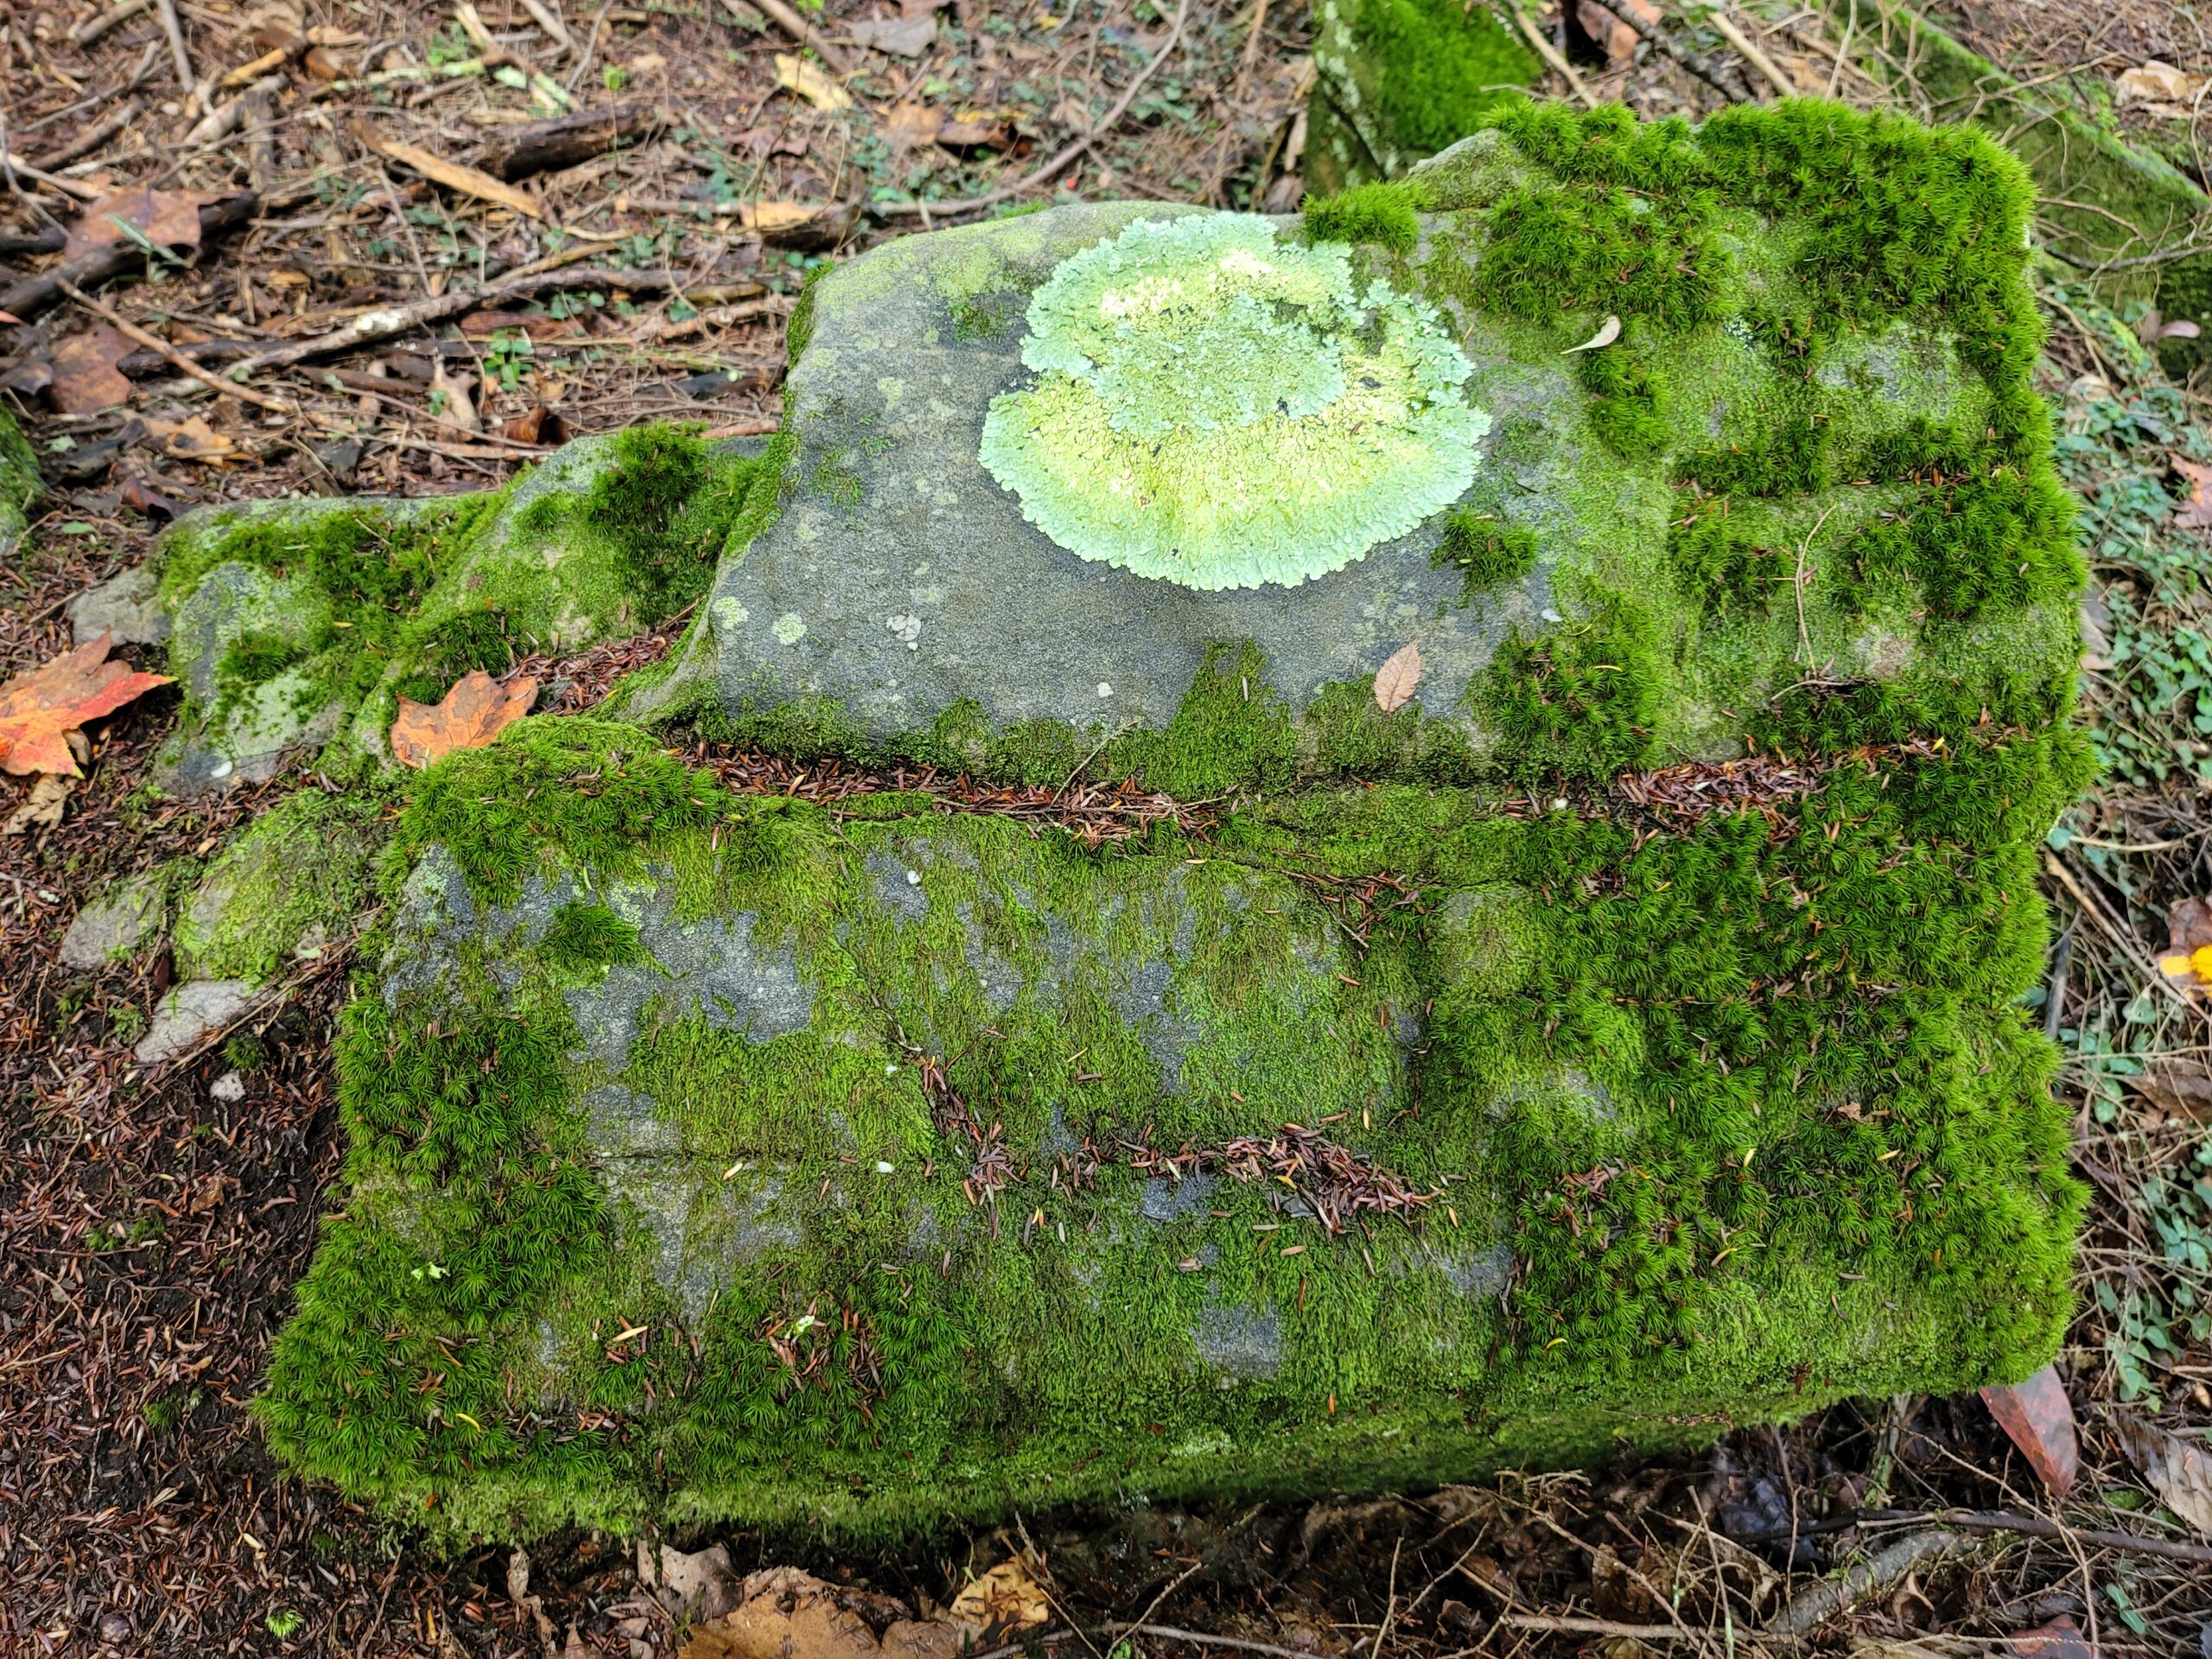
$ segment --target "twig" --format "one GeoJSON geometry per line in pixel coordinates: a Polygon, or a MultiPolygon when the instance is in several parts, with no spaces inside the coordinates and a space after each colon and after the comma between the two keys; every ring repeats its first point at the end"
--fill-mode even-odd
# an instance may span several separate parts
{"type": "Polygon", "coordinates": [[[561,51],[572,54],[575,50],[573,40],[562,20],[540,0],[520,0],[524,9],[561,51]]]}
{"type": "Polygon", "coordinates": [[[0,144],[0,163],[10,171],[77,200],[87,202],[97,200],[103,193],[99,188],[72,180],[52,175],[12,154],[3,144],[0,144]]]}
{"type": "Polygon", "coordinates": [[[1546,1615],[1507,1613],[1499,1616],[1497,1623],[1510,1628],[1527,1630],[1623,1637],[1640,1641],[1701,1641],[1700,1633],[1677,1626],[1624,1624],[1605,1619],[1546,1615]]]}
{"type": "Polygon", "coordinates": [[[2091,894],[2056,853],[2046,849],[2044,856],[2045,866],[2113,943],[2118,945],[2132,964],[2150,981],[2164,988],[2180,1007],[2194,1011],[2189,998],[2162,973],[2131,932],[2110,917],[2102,904],[2091,894]]]}
{"type": "Polygon", "coordinates": [[[131,98],[114,114],[60,148],[42,156],[40,164],[48,168],[57,168],[95,151],[129,125],[137,115],[142,106],[137,99],[131,98]]]}
{"type": "MultiPolygon", "coordinates": [[[[851,73],[851,60],[784,0],[755,0],[759,9],[798,41],[810,48],[840,74],[851,73]]],[[[735,16],[736,7],[725,1],[735,16]]]]}
{"type": "Polygon", "coordinates": [[[1708,12],[1707,18],[1716,30],[1764,76],[1782,97],[1799,97],[1799,90],[1731,16],[1725,5],[1716,4],[1708,12]]]}
{"type": "Polygon", "coordinates": [[[881,204],[872,210],[885,218],[914,216],[934,218],[977,211],[1013,197],[1054,176],[1116,126],[1141,88],[1165,61],[1180,39],[1188,16],[1189,0],[1180,0],[1166,41],[1131,81],[1106,116],[1085,134],[1023,179],[976,197],[951,202],[913,202],[881,204]]]}
{"type": "Polygon", "coordinates": [[[1933,1560],[1974,1548],[1974,1541],[1963,1531],[1938,1528],[1912,1534],[1840,1574],[1819,1581],[1792,1599],[1762,1628],[1761,1634],[1802,1636],[1933,1560]]]}
{"type": "Polygon", "coordinates": [[[1514,0],[1511,8],[1516,22],[1525,37],[1549,67],[1564,79],[1578,99],[1586,107],[1595,108],[1599,101],[1564,56],[1542,34],[1517,0],[1514,0]]]}
{"type": "Polygon", "coordinates": [[[156,0],[160,16],[169,46],[180,88],[189,100],[194,94],[196,83],[175,0],[156,0]]]}
{"type": "Polygon", "coordinates": [[[2055,1541],[2074,1541],[2117,1551],[2212,1567],[2212,1545],[2149,1538],[2115,1530],[2075,1528],[2044,1517],[2007,1511],[1952,1511],[1926,1516],[1893,1512],[1867,1512],[1859,1518],[1867,1523],[1930,1520],[1962,1532],[2009,1532],[2055,1541]]]}
{"type": "Polygon", "coordinates": [[[72,38],[79,48],[88,46],[108,32],[146,10],[153,0],[121,0],[121,3],[81,24],[73,32],[72,38]]]}
{"type": "Polygon", "coordinates": [[[1271,1659],[1314,1659],[1313,1655],[1276,1645],[1164,1625],[1111,1621],[1101,1627],[1103,1634],[1142,1634],[1162,1639],[1269,1656],[1271,1659]]]}
{"type": "Polygon", "coordinates": [[[58,287],[76,304],[97,315],[137,343],[157,353],[181,372],[223,395],[231,396],[283,415],[296,416],[300,411],[297,404],[224,380],[181,353],[166,340],[126,319],[103,302],[90,296],[66,279],[58,279],[58,287]]]}
{"type": "Polygon", "coordinates": [[[1804,597],[1808,577],[1806,564],[1811,542],[1824,526],[1826,519],[1835,509],[1835,504],[1831,504],[1820,516],[1812,529],[1800,543],[1793,583],[1796,594],[1796,608],[1801,646],[1803,652],[1803,664],[1808,671],[1815,667],[1814,654],[1809,638],[1804,597]]]}

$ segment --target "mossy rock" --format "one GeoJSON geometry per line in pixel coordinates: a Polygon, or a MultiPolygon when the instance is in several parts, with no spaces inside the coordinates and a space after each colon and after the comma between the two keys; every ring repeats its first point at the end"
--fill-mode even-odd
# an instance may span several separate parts
{"type": "Polygon", "coordinates": [[[433,702],[470,669],[499,672],[526,655],[559,655],[651,628],[696,600],[731,538],[749,538],[758,444],[710,445],[691,429],[652,425],[571,443],[497,493],[428,499],[292,499],[214,506],[187,515],[165,537],[154,562],[158,601],[169,622],[170,668],[188,693],[177,734],[158,762],[156,780],[175,792],[268,779],[292,755],[325,753],[325,770],[344,775],[388,759],[388,733],[399,696],[433,702]]]}
{"type": "Polygon", "coordinates": [[[292,795],[255,821],[210,863],[180,908],[173,943],[178,969],[185,977],[238,981],[253,988],[266,985],[297,963],[310,961],[350,938],[370,905],[372,866],[381,841],[378,803],[372,797],[334,797],[311,787],[292,795]]]}
{"type": "MultiPolygon", "coordinates": [[[[460,1539],[572,1524],[753,1525],[839,1538],[908,1535],[1052,1503],[1289,1496],[1460,1478],[1695,1440],[1851,1395],[1949,1391],[2018,1379],[2055,1351],[2082,1207],[2051,1048],[2020,1000],[2039,981],[2047,926],[2036,893],[2039,843],[2087,772],[2072,720],[2075,593],[2082,575],[2028,373],[2040,339],[2021,273],[2028,186],[2017,164],[1974,134],[1933,134],[1834,106],[1744,110],[1695,130],[1515,111],[1385,194],[1316,212],[1342,260],[1288,257],[1300,227],[1200,227],[1230,282],[1141,267],[1192,233],[1149,204],[1038,214],[864,255],[817,283],[797,330],[788,428],[764,463],[779,483],[731,545],[683,656],[620,705],[787,755],[937,761],[1012,785],[925,794],[893,775],[830,804],[731,791],[665,731],[605,719],[533,717],[410,780],[382,868],[386,918],[344,1021],[338,1074],[351,1149],[337,1207],[278,1344],[262,1408],[272,1445],[296,1468],[460,1539]],[[1389,529],[1387,513],[1319,489],[1287,505],[1296,582],[1234,586],[1287,550],[1215,534],[1243,499],[1152,495],[1099,522],[1055,516],[1116,469],[1149,463],[1100,438],[1094,474],[984,437],[995,408],[1033,435],[1123,410],[1147,456],[1315,429],[1355,391],[1398,397],[1350,441],[1387,429],[1408,444],[1414,524],[1351,556],[1344,524],[1389,529]],[[1142,310],[1117,283],[1261,335],[1311,327],[1324,360],[1262,353],[1276,366],[1250,398],[1220,385],[1188,398],[1189,429],[1160,424],[1155,340],[1056,356],[1101,319],[1142,310]],[[1137,836],[1105,847],[1035,821],[1084,772],[1182,799],[1137,836]],[[1384,651],[1417,640],[1419,696],[1393,715],[1372,688],[1384,651]],[[1442,504],[1447,451],[1469,429],[1424,413],[1453,397],[1490,417],[1442,504]],[[1193,582],[1136,573],[1144,561],[1203,553],[1193,582]],[[1357,296],[1389,285],[1341,338],[1344,271],[1357,296]]],[[[1308,476],[1359,481],[1358,457],[1317,454],[1308,476]]]]}
{"type": "Polygon", "coordinates": [[[28,527],[28,511],[42,492],[43,486],[35,458],[10,410],[0,406],[0,558],[10,557],[21,543],[28,527]]]}

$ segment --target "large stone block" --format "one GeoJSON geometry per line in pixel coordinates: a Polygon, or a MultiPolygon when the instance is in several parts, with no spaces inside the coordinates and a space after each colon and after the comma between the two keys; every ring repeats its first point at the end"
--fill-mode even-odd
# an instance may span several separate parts
{"type": "Polygon", "coordinates": [[[1733,112],[1700,130],[1524,109],[1415,174],[1289,223],[1127,203],[1067,209],[890,244],[825,276],[801,308],[785,431],[726,488],[713,461],[660,501],[719,560],[684,645],[597,718],[535,718],[411,779],[385,858],[386,910],[339,1046],[346,1186],[273,1363],[264,1417],[293,1465],[461,1532],[689,1519],[887,1535],[1040,1504],[1407,1485],[1690,1440],[1854,1394],[1965,1389],[2032,1371],[2058,1341],[2080,1205],[2044,1040],[2018,1005],[2041,967],[2034,849],[2084,772],[2069,714],[2079,564],[2029,374],[2038,333],[2021,276],[2025,180],[1992,145],[1818,105],[1733,112]],[[1375,674],[1413,645],[1424,666],[1402,708],[1380,707],[1375,674]]]}

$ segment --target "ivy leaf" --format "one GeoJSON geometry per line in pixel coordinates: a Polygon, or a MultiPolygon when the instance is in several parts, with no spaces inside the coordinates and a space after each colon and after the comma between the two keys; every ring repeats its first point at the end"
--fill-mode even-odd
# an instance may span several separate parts
{"type": "Polygon", "coordinates": [[[1416,640],[1403,646],[1385,661],[1374,677],[1373,694],[1377,706],[1385,713],[1393,713],[1403,706],[1412,696],[1421,679],[1423,665],[1416,640]]]}
{"type": "Polygon", "coordinates": [[[124,662],[106,661],[111,635],[105,631],[94,639],[0,686],[0,769],[16,775],[41,772],[82,777],[67,736],[87,722],[115,711],[152,689],[171,683],[169,678],[134,670],[124,662]]]}
{"type": "Polygon", "coordinates": [[[2028,1460],[2055,1499],[2063,1500],[2072,1485],[2078,1465],[2078,1442],[2071,1403],[2053,1365],[2048,1365],[2017,1385],[1985,1387],[1980,1392],[1993,1417],[2028,1460]]]}
{"type": "Polygon", "coordinates": [[[480,669],[465,675],[435,707],[401,699],[391,736],[391,753],[403,765],[421,770],[454,750],[486,747],[504,729],[529,713],[539,690],[537,680],[525,677],[505,687],[480,669]]]}

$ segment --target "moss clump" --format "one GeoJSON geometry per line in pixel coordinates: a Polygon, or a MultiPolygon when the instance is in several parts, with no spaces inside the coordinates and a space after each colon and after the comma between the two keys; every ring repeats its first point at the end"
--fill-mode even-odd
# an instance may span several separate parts
{"type": "Polygon", "coordinates": [[[1484,514],[1465,510],[1453,512],[1446,520],[1433,563],[1458,566],[1466,575],[1466,596],[1471,599],[1482,590],[1522,579],[1535,567],[1540,546],[1534,532],[1523,527],[1503,524],[1484,514]]]}
{"type": "Polygon", "coordinates": [[[1329,197],[1307,196],[1300,207],[1305,228],[1312,240],[1375,245],[1400,254],[1412,251],[1420,238],[1418,211],[1428,205],[1427,194],[1416,181],[1380,181],[1355,187],[1329,197]]]}
{"type": "Polygon", "coordinates": [[[1531,85],[1541,73],[1541,63],[1507,22],[1488,5],[1464,5],[1458,0],[1341,0],[1317,9],[1316,67],[1321,79],[1308,144],[1308,175],[1329,191],[1396,174],[1413,161],[1446,148],[1502,105],[1522,99],[1517,88],[1531,85]]]}
{"type": "Polygon", "coordinates": [[[0,556],[10,553],[19,543],[28,525],[28,511],[43,489],[34,454],[17,426],[11,411],[0,409],[0,556]]]}
{"type": "Polygon", "coordinates": [[[211,864],[180,911],[174,944],[179,969],[185,977],[243,980],[258,985],[276,978],[301,953],[312,956],[350,934],[372,892],[371,874],[382,834],[374,795],[340,797],[311,788],[296,792],[259,817],[211,864]]]}
{"type": "Polygon", "coordinates": [[[632,965],[646,961],[636,925],[602,903],[569,903],[556,911],[538,946],[541,959],[556,974],[579,974],[609,966],[632,965]]]}

